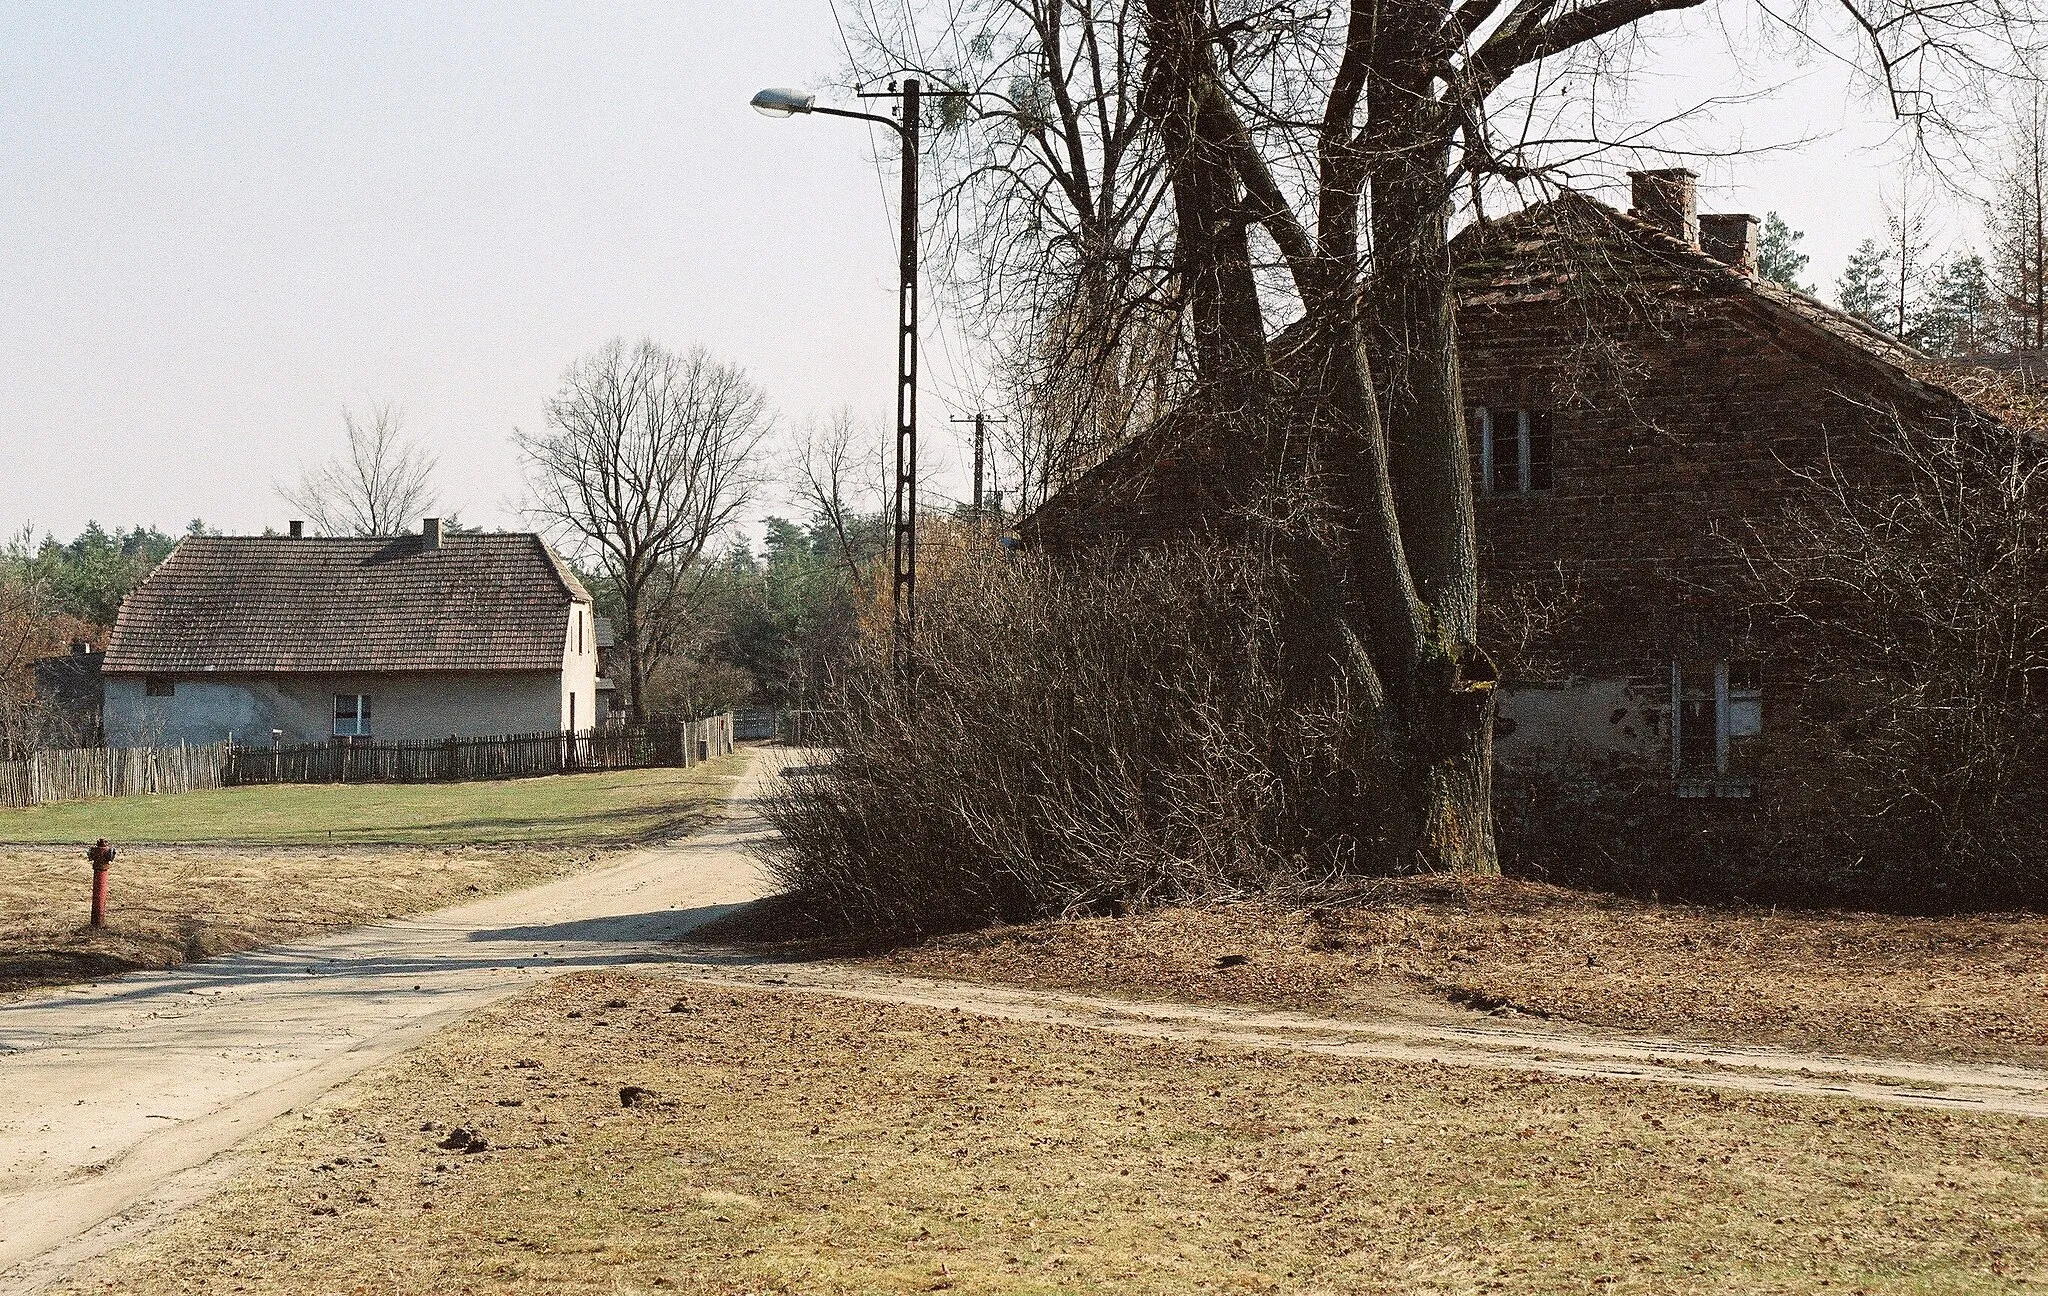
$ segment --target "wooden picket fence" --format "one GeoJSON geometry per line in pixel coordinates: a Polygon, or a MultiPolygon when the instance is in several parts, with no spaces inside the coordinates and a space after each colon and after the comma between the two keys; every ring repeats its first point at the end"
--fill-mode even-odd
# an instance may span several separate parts
{"type": "Polygon", "coordinates": [[[368,782],[402,783],[504,779],[561,773],[660,767],[686,767],[733,751],[733,717],[728,713],[698,721],[569,733],[549,732],[411,742],[344,741],[276,747],[235,747],[230,751],[225,781],[230,786],[277,783],[368,782]]]}
{"type": "Polygon", "coordinates": [[[539,733],[407,743],[341,742],[280,747],[193,746],[51,750],[32,754],[27,761],[0,762],[0,809],[98,797],[174,793],[252,784],[338,782],[419,782],[500,779],[560,773],[659,767],[687,767],[734,751],[734,717],[729,712],[703,720],[575,733],[539,733]]]}
{"type": "Polygon", "coordinates": [[[58,749],[32,753],[26,761],[0,762],[0,807],[14,808],[108,796],[175,793],[223,787],[230,759],[226,745],[186,746],[167,747],[58,749]]]}

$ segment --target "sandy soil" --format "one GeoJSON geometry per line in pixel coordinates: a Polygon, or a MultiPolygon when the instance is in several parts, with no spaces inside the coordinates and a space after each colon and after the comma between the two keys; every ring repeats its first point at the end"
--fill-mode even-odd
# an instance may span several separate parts
{"type": "Polygon", "coordinates": [[[72,1276],[59,1290],[82,1293],[724,1293],[982,1292],[1617,1293],[2020,1293],[2048,1274],[2048,1123],[1204,1046],[766,989],[729,989],[657,972],[559,978],[341,1089],[256,1139],[218,1200],[72,1276]]]}
{"type": "Polygon", "coordinates": [[[209,1192],[218,1156],[282,1114],[491,1003],[570,969],[656,963],[676,956],[669,942],[699,923],[761,894],[766,883],[746,850],[745,834],[760,826],[748,815],[679,844],[650,848],[553,882],[426,915],[94,985],[37,993],[0,1012],[0,1293],[34,1289],[84,1255],[149,1226],[209,1192]]]}

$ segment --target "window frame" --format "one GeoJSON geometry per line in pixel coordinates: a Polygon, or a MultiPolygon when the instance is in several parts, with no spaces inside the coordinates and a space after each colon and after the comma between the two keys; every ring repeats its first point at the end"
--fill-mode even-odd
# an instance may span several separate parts
{"type": "Polygon", "coordinates": [[[1489,497],[1494,494],[1495,465],[1495,445],[1492,412],[1489,406],[1479,406],[1475,412],[1480,434],[1480,495],[1489,497]]]}
{"type": "Polygon", "coordinates": [[[371,736],[371,695],[359,693],[336,695],[332,731],[333,737],[352,738],[366,738],[371,736]],[[352,710],[344,714],[343,707],[344,701],[353,701],[352,710]],[[343,728],[345,719],[352,727],[348,729],[343,728]]]}
{"type": "Polygon", "coordinates": [[[176,693],[176,679],[164,676],[145,676],[145,696],[155,698],[175,697],[176,693]]]}
{"type": "Polygon", "coordinates": [[[1473,408],[1472,419],[1478,426],[1480,460],[1477,491],[1482,497],[1527,496],[1554,491],[1556,479],[1554,422],[1550,411],[1521,408],[1497,411],[1484,405],[1473,408]],[[1502,415],[1513,413],[1513,465],[1512,489],[1501,481],[1504,468],[1499,426],[1502,415]],[[1539,441],[1545,453],[1537,455],[1539,441]]]}
{"type": "Polygon", "coordinates": [[[1761,665],[1753,658],[1686,659],[1674,656],[1671,662],[1669,739],[1671,776],[1679,797],[1747,797],[1753,794],[1755,778],[1730,772],[1731,739],[1758,739],[1764,734],[1761,665]],[[1692,703],[1711,704],[1714,764],[1711,774],[1685,764],[1686,706],[1692,703]],[[1695,680],[1689,690],[1686,666],[1707,667],[1710,662],[1711,685],[1695,680]],[[1754,726],[1735,727],[1736,707],[1743,707],[1745,717],[1754,716],[1754,726]],[[1731,688],[1731,665],[1744,668],[1731,688]]]}

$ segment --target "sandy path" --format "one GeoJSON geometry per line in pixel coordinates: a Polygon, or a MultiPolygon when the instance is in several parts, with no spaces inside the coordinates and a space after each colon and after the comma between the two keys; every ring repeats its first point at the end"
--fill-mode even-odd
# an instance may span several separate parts
{"type": "Polygon", "coordinates": [[[745,847],[764,826],[750,808],[772,761],[757,756],[720,824],[682,842],[641,850],[607,867],[432,914],[173,969],[32,996],[0,1007],[0,1293],[36,1290],[72,1264],[210,1191],[226,1171],[220,1154],[263,1125],[485,1005],[570,970],[672,961],[679,953],[671,942],[692,927],[764,893],[769,885],[745,847]]]}
{"type": "Polygon", "coordinates": [[[2048,1118],[2048,1071],[1989,1064],[1948,1064],[1801,1052],[1762,1046],[1718,1045],[1602,1032],[1554,1024],[1518,1027],[1488,1023],[1446,1025],[1400,1019],[1323,1018],[1301,1013],[1230,1006],[1144,1001],[903,976],[835,964],[749,963],[706,949],[700,959],[674,968],[696,981],[964,1011],[991,1018],[1073,1027],[1192,1044],[1293,1050],[1337,1057],[1537,1072],[1568,1077],[1643,1082],[2048,1118]]]}

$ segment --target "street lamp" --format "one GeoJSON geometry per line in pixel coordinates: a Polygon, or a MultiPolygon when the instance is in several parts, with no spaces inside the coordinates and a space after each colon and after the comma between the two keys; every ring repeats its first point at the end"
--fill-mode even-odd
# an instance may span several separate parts
{"type": "Polygon", "coordinates": [[[792,90],[770,88],[758,92],[751,101],[751,106],[766,116],[775,117],[785,117],[799,113],[808,113],[813,111],[814,96],[792,90]]]}
{"type": "Polygon", "coordinates": [[[869,113],[817,106],[813,95],[786,89],[764,89],[751,98],[753,108],[771,117],[822,114],[879,123],[896,131],[899,137],[901,181],[899,260],[899,320],[897,340],[897,425],[893,509],[892,664],[906,688],[912,673],[912,649],[915,618],[917,403],[917,318],[918,170],[921,82],[905,78],[899,90],[891,89],[902,101],[900,119],[869,113]]]}

